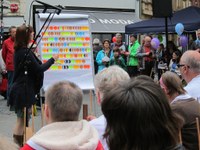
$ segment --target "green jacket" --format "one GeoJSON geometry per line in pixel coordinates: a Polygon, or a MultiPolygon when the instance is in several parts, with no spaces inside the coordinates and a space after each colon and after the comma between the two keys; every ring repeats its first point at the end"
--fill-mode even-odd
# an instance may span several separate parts
{"type": "Polygon", "coordinates": [[[126,71],[127,71],[127,67],[123,58],[121,56],[118,58],[111,58],[109,64],[109,66],[116,65],[117,65],[126,71]]]}
{"type": "Polygon", "coordinates": [[[137,51],[140,46],[139,42],[138,41],[137,39],[132,46],[130,44],[128,48],[128,49],[130,53],[129,58],[128,56],[127,66],[138,66],[138,58],[136,57],[137,51]]]}

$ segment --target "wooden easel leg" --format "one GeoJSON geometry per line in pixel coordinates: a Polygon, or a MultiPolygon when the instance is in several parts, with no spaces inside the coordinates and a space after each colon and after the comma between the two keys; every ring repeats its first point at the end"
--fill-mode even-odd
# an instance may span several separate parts
{"type": "Polygon", "coordinates": [[[200,129],[199,120],[200,119],[196,118],[197,129],[198,141],[199,150],[200,150],[200,129]]]}
{"type": "Polygon", "coordinates": [[[87,104],[83,104],[83,119],[87,120],[88,112],[88,105],[87,104]]]}
{"type": "Polygon", "coordinates": [[[90,114],[93,115],[93,99],[92,90],[90,90],[90,114]]]}
{"type": "Polygon", "coordinates": [[[43,104],[41,104],[41,127],[45,126],[44,125],[44,113],[45,105],[43,104]]]}
{"type": "Polygon", "coordinates": [[[32,105],[32,133],[34,133],[34,105],[32,105]]]}
{"type": "Polygon", "coordinates": [[[26,107],[24,107],[24,142],[23,142],[25,145],[26,141],[26,107]]]}

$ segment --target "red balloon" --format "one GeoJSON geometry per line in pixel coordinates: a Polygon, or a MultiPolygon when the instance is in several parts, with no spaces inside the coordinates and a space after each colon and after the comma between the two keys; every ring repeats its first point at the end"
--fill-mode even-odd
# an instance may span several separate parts
{"type": "Polygon", "coordinates": [[[116,42],[116,38],[115,35],[112,39],[113,42],[116,42]]]}

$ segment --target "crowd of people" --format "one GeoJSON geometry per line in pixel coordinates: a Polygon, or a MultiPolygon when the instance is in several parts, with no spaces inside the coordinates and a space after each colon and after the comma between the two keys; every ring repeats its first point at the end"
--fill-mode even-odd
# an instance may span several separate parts
{"type": "MultiPolygon", "coordinates": [[[[168,70],[177,73],[179,76],[180,74],[177,64],[178,66],[183,51],[176,46],[173,41],[168,41],[168,50],[166,50],[163,43],[159,44],[158,48],[154,49],[156,48],[151,44],[152,39],[152,35],[145,35],[140,45],[138,40],[138,36],[133,34],[129,35],[130,42],[127,47],[122,40],[122,35],[119,33],[115,34],[116,40],[115,42],[111,43],[109,39],[103,40],[102,45],[100,45],[101,41],[99,39],[95,38],[93,42],[93,51],[95,71],[95,74],[100,71],[106,67],[114,65],[118,65],[126,71],[127,71],[130,77],[134,77],[140,74],[150,76],[153,78],[157,75],[159,81],[162,72],[168,70]]],[[[193,47],[193,50],[200,50],[200,45],[198,45],[198,40],[196,40],[191,47],[193,47]]],[[[198,34],[200,37],[200,30],[198,34]]]]}
{"type": "Polygon", "coordinates": [[[30,118],[31,107],[35,102],[35,96],[42,84],[39,78],[43,79],[44,72],[58,59],[58,54],[54,55],[47,62],[42,64],[33,51],[29,49],[34,34],[32,28],[23,25],[17,28],[12,27],[10,30],[11,36],[4,44],[2,52],[2,57],[5,62],[4,72],[7,71],[10,77],[8,83],[8,92],[7,99],[11,110],[14,110],[17,116],[17,120],[14,128],[13,137],[15,144],[5,139],[0,138],[0,148],[15,150],[75,150],[155,150],[197,150],[200,146],[198,128],[200,121],[200,93],[198,88],[200,85],[200,54],[199,50],[189,50],[183,53],[177,49],[173,42],[169,42],[169,50],[166,51],[163,44],[159,45],[158,49],[154,49],[151,44],[152,36],[146,35],[140,45],[135,34],[130,35],[130,43],[128,47],[123,43],[121,34],[116,34],[116,42],[112,43],[106,38],[102,43],[103,47],[101,48],[99,39],[94,39],[93,44],[95,76],[94,81],[95,93],[97,102],[103,113],[100,117],[88,116],[86,121],[79,118],[81,108],[83,99],[83,93],[79,86],[69,81],[60,81],[50,86],[45,93],[45,106],[44,113],[46,125],[33,135],[29,140],[24,143],[24,113],[27,113],[27,122],[30,118]],[[152,78],[152,72],[153,68],[159,75],[159,82],[155,82],[152,78]],[[167,63],[168,71],[162,72],[158,65],[167,63]],[[10,64],[11,54],[13,58],[12,65],[10,64]],[[13,47],[9,47],[9,43],[13,42],[13,47]],[[23,112],[24,107],[27,107],[27,112],[23,112]],[[181,82],[184,78],[186,86],[181,82]]]}

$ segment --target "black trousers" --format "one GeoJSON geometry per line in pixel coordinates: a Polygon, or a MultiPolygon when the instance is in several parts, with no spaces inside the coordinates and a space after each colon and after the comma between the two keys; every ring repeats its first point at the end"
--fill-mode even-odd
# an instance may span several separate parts
{"type": "Polygon", "coordinates": [[[152,69],[154,66],[154,62],[152,61],[145,61],[145,69],[141,71],[141,74],[144,75],[150,76],[151,74],[152,69]]]}
{"type": "Polygon", "coordinates": [[[139,74],[138,67],[139,66],[127,66],[128,73],[130,77],[134,77],[138,75],[139,74]]]}

